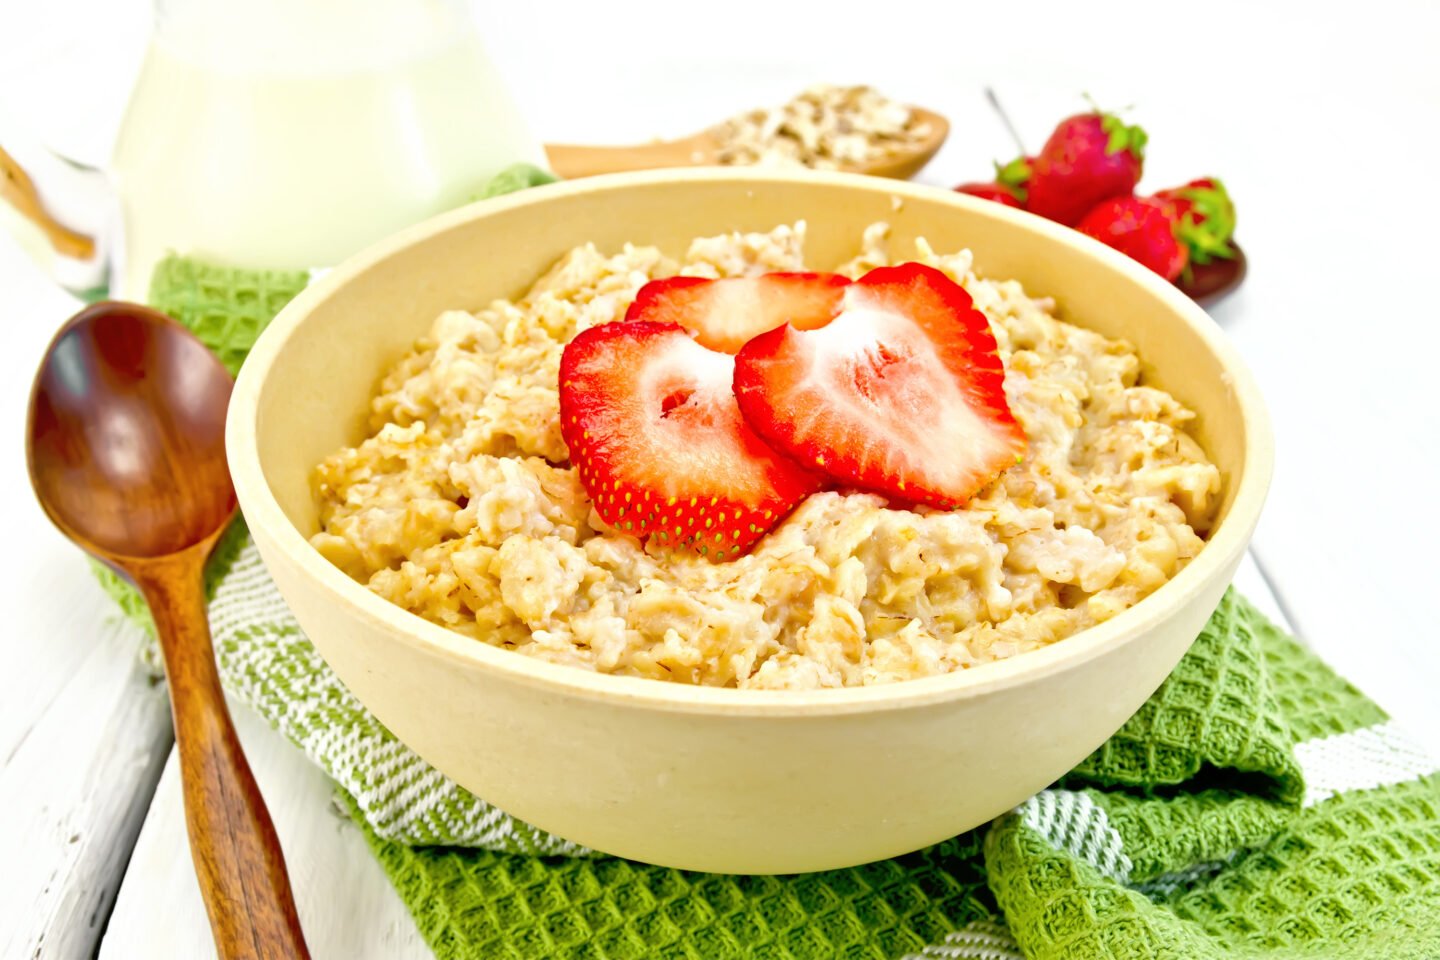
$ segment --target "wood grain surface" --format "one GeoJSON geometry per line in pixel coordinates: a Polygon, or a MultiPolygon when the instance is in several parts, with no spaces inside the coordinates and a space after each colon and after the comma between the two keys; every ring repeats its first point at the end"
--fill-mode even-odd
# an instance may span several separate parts
{"type": "Polygon", "coordinates": [[[201,569],[213,539],[176,555],[130,563],[130,572],[151,606],[164,654],[185,800],[185,815],[195,870],[219,954],[228,960],[283,960],[309,957],[276,831],[234,729],[218,677],[207,620],[201,569]]]}
{"type": "MultiPolygon", "coordinates": [[[[683,138],[623,146],[556,144],[546,144],[545,149],[550,169],[563,180],[610,173],[713,164],[720,148],[715,137],[707,130],[683,138]]],[[[942,146],[951,128],[946,118],[930,110],[914,107],[912,111],[917,121],[926,127],[926,135],[913,145],[892,155],[842,168],[848,171],[901,179],[909,178],[923,168],[942,146]]]]}
{"type": "Polygon", "coordinates": [[[8,203],[40,229],[56,252],[64,256],[85,260],[95,255],[95,240],[60,224],[46,209],[31,179],[13,158],[0,147],[0,202],[8,203]]]}

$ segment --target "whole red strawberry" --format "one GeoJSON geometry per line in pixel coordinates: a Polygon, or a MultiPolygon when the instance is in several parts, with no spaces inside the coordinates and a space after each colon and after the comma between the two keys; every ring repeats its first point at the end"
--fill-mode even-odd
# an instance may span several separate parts
{"type": "Polygon", "coordinates": [[[1126,124],[1114,114],[1095,112],[1073,116],[1060,122],[1030,166],[1026,206],[1029,211],[1073,227],[1098,203],[1109,198],[1131,195],[1141,176],[1147,135],[1142,128],[1126,124]]]}
{"type": "Polygon", "coordinates": [[[969,182],[954,187],[955,191],[979,197],[1020,209],[1026,209],[1027,187],[1034,157],[1021,156],[1005,164],[995,163],[996,178],[991,182],[969,182]]]}
{"type": "Polygon", "coordinates": [[[1024,209],[1014,190],[1002,184],[990,182],[968,182],[954,187],[955,191],[999,203],[1003,205],[1018,209],[1024,209]]]}
{"type": "Polygon", "coordinates": [[[1206,265],[1217,259],[1232,259],[1236,254],[1231,242],[1236,224],[1236,211],[1229,194],[1219,179],[1211,177],[1193,180],[1182,186],[1156,192],[1154,198],[1164,204],[1175,225],[1177,236],[1188,249],[1191,262],[1197,265],[1206,265]]]}
{"type": "Polygon", "coordinates": [[[1149,198],[1128,196],[1109,199],[1098,204],[1076,225],[1076,229],[1126,254],[1172,282],[1180,276],[1188,261],[1188,249],[1176,236],[1175,225],[1162,202],[1149,198]]]}

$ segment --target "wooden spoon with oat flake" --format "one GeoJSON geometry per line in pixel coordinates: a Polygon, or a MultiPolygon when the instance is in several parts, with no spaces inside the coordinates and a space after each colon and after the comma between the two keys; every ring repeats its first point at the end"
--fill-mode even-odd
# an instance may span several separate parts
{"type": "MultiPolygon", "coordinates": [[[[563,180],[608,173],[691,166],[719,165],[722,146],[714,127],[684,138],[627,146],[595,146],[551,144],[545,146],[551,170],[563,180]]],[[[925,127],[923,136],[873,160],[838,167],[841,171],[859,173],[897,179],[907,179],[919,171],[938,151],[948,135],[949,123],[943,116],[920,107],[911,107],[912,124],[925,127]]]]}

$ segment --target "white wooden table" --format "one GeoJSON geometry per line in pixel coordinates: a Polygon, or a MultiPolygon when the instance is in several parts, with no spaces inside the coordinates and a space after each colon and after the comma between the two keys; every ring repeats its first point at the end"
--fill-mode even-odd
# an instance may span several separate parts
{"type": "MultiPolygon", "coordinates": [[[[1221,173],[1238,199],[1252,278],[1214,313],[1254,368],[1271,406],[1280,446],[1276,482],[1253,549],[1275,589],[1273,598],[1255,565],[1247,564],[1240,584],[1440,752],[1440,637],[1432,604],[1440,529],[1435,490],[1440,472],[1440,311],[1431,288],[1440,195],[1427,185],[1426,159],[1439,154],[1440,73],[1432,66],[1440,18],[1435,4],[1392,0],[1296,20],[1275,6],[1225,0],[1196,13],[1155,11],[1152,4],[1031,3],[1024,18],[1000,4],[967,11],[952,2],[866,7],[854,17],[746,0],[700,22],[666,1],[625,4],[481,5],[491,49],[542,138],[621,142],[687,132],[749,104],[778,101],[812,81],[866,82],[949,115],[955,128],[950,143],[920,179],[942,185],[985,176],[989,159],[1014,152],[980,96],[986,82],[999,88],[1033,147],[1084,90],[1108,104],[1132,103],[1152,135],[1146,184],[1157,188],[1202,174],[1221,173]]],[[[0,957],[190,958],[213,955],[185,841],[165,693],[134,665],[135,634],[118,624],[80,556],[47,523],[31,499],[22,456],[23,410],[33,369],[52,331],[77,306],[0,234],[0,437],[0,490],[13,549],[0,579],[0,607],[10,616],[0,705],[0,957]]],[[[252,714],[237,708],[236,721],[285,848],[303,921],[316,958],[421,958],[429,953],[358,833],[333,812],[326,778],[252,714]]],[[[54,0],[0,16],[0,144],[6,116],[83,158],[103,158],[144,36],[145,1],[54,0]]]]}

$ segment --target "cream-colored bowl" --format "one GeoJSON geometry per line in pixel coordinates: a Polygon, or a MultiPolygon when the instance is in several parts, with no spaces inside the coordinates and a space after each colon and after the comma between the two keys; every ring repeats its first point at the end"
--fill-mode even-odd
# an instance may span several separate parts
{"type": "Polygon", "coordinates": [[[745,873],[806,871],[850,865],[907,852],[976,826],[1045,787],[1103,742],[1141,705],[1185,652],[1230,581],[1257,521],[1271,472],[1272,443],[1261,399],[1233,350],[1206,314],[1159,277],[1094,241],[1038,218],[948,191],[855,176],[687,170],[597,178],[546,187],[476,204],[418,225],[349,260],[305,291],[268,327],[243,368],[230,405],[227,452],[241,506],[267,566],[309,637],[347,686],[392,732],[443,773],[502,809],[561,836],[615,855],[689,869],[745,873]],[[1062,317],[1136,344],[1150,378],[1199,412],[1198,436],[1225,478],[1223,518],[1199,556],[1158,592],[1110,621],[1045,649],[956,674],[869,688],[799,692],[714,689],[598,674],[546,663],[457,635],[388,603],[328,563],[306,542],[318,525],[308,477],[322,457],[362,438],[370,399],[381,376],[447,308],[478,308],[496,297],[515,297],[570,247],[589,240],[608,251],[634,240],[680,255],[693,237],[765,229],[802,219],[808,222],[807,263],[822,270],[852,256],[865,225],[888,220],[895,252],[923,235],[941,252],[970,247],[982,274],[1020,279],[1031,294],[1054,296],[1062,317]]]}

